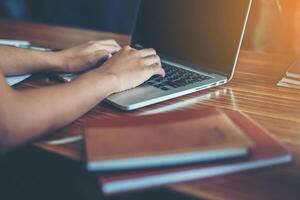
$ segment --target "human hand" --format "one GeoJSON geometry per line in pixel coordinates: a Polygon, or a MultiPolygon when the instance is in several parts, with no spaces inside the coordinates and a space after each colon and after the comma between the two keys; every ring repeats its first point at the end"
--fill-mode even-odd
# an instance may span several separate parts
{"type": "Polygon", "coordinates": [[[78,72],[87,70],[93,67],[98,63],[107,59],[111,57],[114,53],[118,52],[121,48],[117,42],[113,40],[104,40],[100,41],[91,41],[86,43],[69,49],[63,50],[59,52],[56,52],[56,58],[58,58],[61,67],[59,69],[60,71],[69,72],[78,72]]]}
{"type": "Polygon", "coordinates": [[[117,87],[115,92],[119,92],[134,88],[138,86],[143,83],[154,75],[158,75],[165,76],[165,72],[161,65],[161,61],[155,50],[153,49],[136,50],[128,46],[126,46],[112,57],[112,58],[106,61],[101,68],[97,69],[100,72],[105,74],[112,75],[116,77],[117,83],[117,87]]]}

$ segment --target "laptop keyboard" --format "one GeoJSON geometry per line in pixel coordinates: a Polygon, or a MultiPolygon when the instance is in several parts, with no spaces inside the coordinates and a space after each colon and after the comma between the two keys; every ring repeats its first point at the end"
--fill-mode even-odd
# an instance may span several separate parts
{"type": "Polygon", "coordinates": [[[144,85],[148,85],[153,86],[162,90],[165,91],[172,89],[186,86],[194,83],[201,82],[206,80],[211,79],[211,77],[190,71],[180,68],[172,66],[168,64],[163,64],[163,67],[166,73],[166,76],[164,77],[157,75],[154,76],[144,83],[144,85]]]}

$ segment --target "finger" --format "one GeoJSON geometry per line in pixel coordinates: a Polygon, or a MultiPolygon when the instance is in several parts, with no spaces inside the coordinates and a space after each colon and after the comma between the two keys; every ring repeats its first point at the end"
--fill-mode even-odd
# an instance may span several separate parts
{"type": "Polygon", "coordinates": [[[140,50],[136,51],[136,54],[142,57],[146,57],[153,56],[157,54],[155,50],[153,49],[142,49],[144,50],[140,50]]]}
{"type": "Polygon", "coordinates": [[[165,72],[163,68],[159,65],[157,64],[152,64],[154,65],[150,66],[150,70],[152,71],[152,75],[150,76],[156,75],[160,75],[164,77],[165,77],[165,72]]]}
{"type": "Polygon", "coordinates": [[[113,45],[107,44],[103,44],[105,45],[99,46],[100,51],[102,49],[109,51],[111,53],[115,53],[121,50],[121,47],[113,45]]]}
{"type": "Polygon", "coordinates": [[[118,42],[112,39],[110,40],[105,40],[99,41],[100,43],[105,44],[109,44],[121,47],[118,43],[118,42]]]}
{"type": "Polygon", "coordinates": [[[128,45],[127,45],[123,47],[122,50],[127,51],[131,51],[135,50],[135,49],[128,45]]]}
{"type": "Polygon", "coordinates": [[[143,58],[143,62],[148,66],[152,66],[152,65],[156,64],[160,66],[161,66],[161,61],[159,56],[157,55],[153,55],[143,58]]]}
{"type": "Polygon", "coordinates": [[[88,45],[101,44],[106,44],[110,45],[121,46],[114,40],[99,40],[97,41],[90,41],[87,43],[88,45]]]}
{"type": "Polygon", "coordinates": [[[91,49],[91,51],[96,50],[106,50],[112,53],[116,53],[116,52],[120,51],[121,47],[117,45],[112,44],[108,44],[94,43],[91,47],[90,51],[91,49]]]}
{"type": "Polygon", "coordinates": [[[112,40],[102,40],[98,41],[90,41],[87,43],[85,44],[90,46],[93,47],[97,47],[101,46],[100,47],[104,45],[115,46],[119,48],[120,50],[121,48],[121,47],[116,41],[112,40]]]}

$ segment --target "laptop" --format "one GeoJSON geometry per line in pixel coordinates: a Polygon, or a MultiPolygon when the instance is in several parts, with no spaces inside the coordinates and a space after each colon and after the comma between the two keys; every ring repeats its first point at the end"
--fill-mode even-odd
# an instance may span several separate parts
{"type": "MultiPolygon", "coordinates": [[[[252,4],[252,0],[141,0],[134,30],[132,36],[131,46],[138,49],[149,48],[154,48],[158,53],[162,61],[162,65],[166,72],[166,77],[155,76],[140,86],[136,88],[109,96],[106,101],[118,108],[123,110],[130,111],[188,94],[202,90],[214,87],[227,83],[232,79],[235,69],[250,10],[252,4]]],[[[60,77],[65,81],[70,81],[78,76],[75,74],[62,74],[60,77]]]]}
{"type": "Polygon", "coordinates": [[[162,61],[162,65],[165,70],[166,74],[164,78],[160,76],[154,76],[140,86],[136,88],[109,96],[106,100],[111,104],[120,109],[128,111],[137,109],[164,101],[195,92],[224,84],[228,82],[232,79],[235,69],[252,2],[252,0],[145,0],[141,0],[134,30],[132,36],[131,46],[138,49],[149,48],[154,48],[158,53],[162,61]]]}

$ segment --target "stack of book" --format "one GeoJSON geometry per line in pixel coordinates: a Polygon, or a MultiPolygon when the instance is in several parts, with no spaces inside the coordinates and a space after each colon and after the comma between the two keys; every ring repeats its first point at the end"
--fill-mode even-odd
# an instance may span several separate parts
{"type": "Polygon", "coordinates": [[[118,117],[100,120],[92,120],[86,123],[85,138],[86,162],[87,170],[95,176],[98,180],[100,190],[106,195],[129,192],[199,179],[253,169],[291,162],[292,157],[288,150],[265,130],[248,117],[240,112],[222,110],[211,108],[207,108],[199,110],[193,110],[179,111],[155,115],[118,117]]]}
{"type": "Polygon", "coordinates": [[[278,83],[277,85],[279,86],[291,88],[296,89],[300,89],[300,57],[298,57],[292,64],[289,68],[285,75],[284,76],[278,83]]]}

